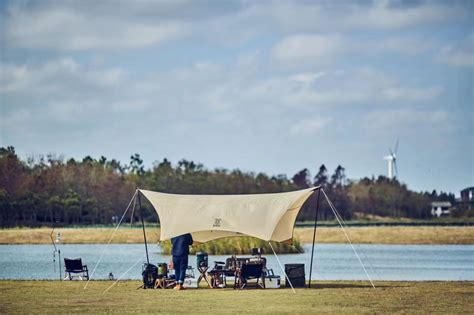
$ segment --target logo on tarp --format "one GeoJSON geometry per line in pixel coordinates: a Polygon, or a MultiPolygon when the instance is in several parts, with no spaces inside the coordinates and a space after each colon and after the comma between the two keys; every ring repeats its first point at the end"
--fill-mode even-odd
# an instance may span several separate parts
{"type": "Polygon", "coordinates": [[[213,227],[220,227],[221,225],[221,218],[215,218],[215,223],[214,221],[213,227]]]}

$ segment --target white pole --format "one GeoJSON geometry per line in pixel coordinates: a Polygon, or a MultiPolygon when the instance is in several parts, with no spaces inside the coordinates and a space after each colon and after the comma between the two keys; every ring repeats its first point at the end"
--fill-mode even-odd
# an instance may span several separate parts
{"type": "Polygon", "coordinates": [[[388,158],[388,178],[391,179],[392,179],[393,175],[392,174],[392,167],[393,169],[392,165],[393,161],[391,157],[389,160],[388,158]]]}
{"type": "MultiPolygon", "coordinates": [[[[137,194],[138,190],[136,190],[122,216],[115,229],[109,239],[105,249],[104,249],[91,274],[83,289],[85,290],[87,288],[88,284],[95,272],[104,255],[106,250],[104,250],[110,245],[111,241],[119,227],[123,220],[133,201],[134,201],[137,194]]],[[[133,203],[133,208],[135,208],[135,203],[133,203]]]]}
{"type": "Polygon", "coordinates": [[[293,291],[293,293],[297,294],[296,293],[296,292],[290,280],[283,267],[282,266],[282,265],[277,255],[276,254],[275,250],[273,248],[273,246],[272,246],[270,241],[268,242],[277,260],[280,267],[285,275],[285,276],[291,287],[293,291]]]}
{"type": "Polygon", "coordinates": [[[321,189],[324,195],[334,214],[346,237],[352,249],[360,263],[367,277],[374,289],[375,289],[375,287],[363,263],[356,250],[351,241],[342,224],[340,218],[339,220],[340,215],[339,214],[330,200],[323,189],[321,189]]]}

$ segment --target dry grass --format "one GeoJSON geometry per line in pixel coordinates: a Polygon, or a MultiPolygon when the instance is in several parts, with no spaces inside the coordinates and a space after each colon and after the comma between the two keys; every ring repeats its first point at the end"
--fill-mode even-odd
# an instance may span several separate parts
{"type": "MultiPolygon", "coordinates": [[[[474,227],[350,227],[346,230],[352,242],[370,244],[474,244],[474,227]]],[[[51,228],[14,228],[0,230],[0,244],[47,244],[51,242],[50,238],[51,228]]],[[[67,244],[82,244],[107,243],[114,230],[113,228],[59,228],[61,235],[61,242],[67,244]]],[[[346,243],[346,237],[339,227],[321,227],[317,229],[316,239],[317,243],[346,243]]],[[[138,228],[120,228],[112,239],[112,243],[143,243],[143,238],[142,230],[138,228]]],[[[312,228],[295,228],[295,235],[303,243],[312,243],[313,232],[312,228]]],[[[151,227],[146,229],[148,242],[158,242],[159,236],[159,228],[151,227]]]]}
{"type": "MultiPolygon", "coordinates": [[[[474,227],[350,227],[345,230],[353,243],[370,244],[474,244],[474,227]]],[[[326,228],[318,228],[316,232],[316,239],[318,243],[344,243],[348,241],[341,229],[337,227],[328,227],[326,228]]],[[[295,233],[303,243],[307,243],[312,242],[313,232],[313,228],[297,228],[295,233]]]]}
{"type": "Polygon", "coordinates": [[[296,289],[296,294],[292,294],[291,289],[270,289],[264,290],[250,289],[239,291],[231,289],[198,289],[182,291],[166,290],[136,290],[140,283],[136,281],[123,281],[103,295],[103,291],[112,283],[107,281],[92,281],[86,290],[82,289],[85,283],[77,281],[66,282],[52,281],[0,281],[0,314],[37,313],[141,313],[194,313],[205,313],[226,314],[231,313],[312,314],[317,313],[342,314],[378,313],[382,314],[391,313],[454,314],[473,313],[474,282],[376,282],[376,290],[366,282],[347,281],[319,282],[312,289],[296,289]]]}
{"type": "MultiPolygon", "coordinates": [[[[114,228],[56,228],[55,233],[59,231],[61,235],[61,243],[66,244],[84,244],[107,243],[115,230],[114,228]]],[[[0,244],[47,244],[51,243],[50,234],[52,228],[13,228],[0,230],[0,244]]],[[[112,243],[143,243],[143,234],[142,229],[136,228],[119,228],[112,238],[112,243]]],[[[158,242],[159,236],[159,229],[153,228],[146,228],[147,240],[150,242],[158,242]]]]}

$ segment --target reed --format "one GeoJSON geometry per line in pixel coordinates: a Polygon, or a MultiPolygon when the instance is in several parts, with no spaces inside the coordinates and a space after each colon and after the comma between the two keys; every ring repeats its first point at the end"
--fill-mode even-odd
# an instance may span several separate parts
{"type": "MultiPolygon", "coordinates": [[[[229,238],[219,239],[195,246],[191,246],[190,255],[202,251],[212,255],[238,255],[249,254],[252,248],[262,248],[264,253],[272,253],[270,245],[265,241],[251,237],[235,237],[229,238]]],[[[300,253],[304,252],[303,248],[299,239],[294,237],[293,241],[293,245],[283,244],[284,243],[271,242],[276,253],[300,253]]],[[[171,254],[171,241],[163,241],[161,244],[163,254],[171,254]]]]}

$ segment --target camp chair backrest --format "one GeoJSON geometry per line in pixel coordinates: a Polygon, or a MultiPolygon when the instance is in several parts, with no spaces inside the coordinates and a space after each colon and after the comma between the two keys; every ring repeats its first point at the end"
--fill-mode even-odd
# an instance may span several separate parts
{"type": "Polygon", "coordinates": [[[241,268],[241,270],[240,274],[241,278],[258,278],[262,277],[263,269],[264,264],[243,264],[241,268]]]}
{"type": "Polygon", "coordinates": [[[77,272],[81,272],[83,271],[83,267],[81,258],[75,259],[68,259],[66,258],[64,259],[65,263],[66,271],[77,272]]]}
{"type": "Polygon", "coordinates": [[[228,258],[227,257],[225,264],[225,269],[228,270],[235,270],[237,267],[237,259],[232,257],[228,258]]]}
{"type": "Polygon", "coordinates": [[[257,259],[259,259],[262,264],[263,262],[263,267],[266,268],[266,258],[264,257],[260,257],[257,259]]]}
{"type": "Polygon", "coordinates": [[[266,265],[266,259],[265,257],[255,258],[254,257],[250,258],[233,258],[231,257],[226,259],[225,268],[227,270],[234,270],[247,263],[252,264],[256,264],[263,263],[264,268],[266,265]]]}

